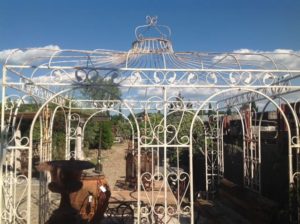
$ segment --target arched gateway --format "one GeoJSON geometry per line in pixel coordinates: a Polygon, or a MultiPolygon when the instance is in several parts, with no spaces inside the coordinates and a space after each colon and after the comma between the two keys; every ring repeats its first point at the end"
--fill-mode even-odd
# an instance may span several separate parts
{"type": "Polygon", "coordinates": [[[132,157],[132,162],[136,168],[136,186],[135,199],[130,206],[136,223],[197,223],[195,200],[199,197],[213,197],[217,192],[219,183],[226,173],[226,157],[229,145],[237,144],[233,148],[240,152],[240,184],[253,191],[263,194],[268,185],[261,184],[269,175],[261,171],[265,161],[262,152],[269,141],[281,141],[281,150],[286,157],[284,161],[287,191],[282,193],[287,197],[290,222],[298,220],[299,196],[298,174],[299,170],[299,122],[300,56],[288,51],[279,51],[275,53],[246,52],[218,53],[188,52],[175,52],[169,38],[171,33],[167,26],[158,25],[156,19],[148,17],[147,25],[135,28],[136,39],[128,52],[96,49],[92,51],[49,49],[37,49],[15,50],[10,52],[3,67],[2,78],[0,204],[0,223],[43,223],[48,219],[51,208],[51,196],[47,190],[48,176],[43,174],[34,177],[35,161],[39,162],[51,160],[54,148],[52,139],[55,134],[55,119],[61,119],[61,124],[65,126],[65,158],[82,159],[83,139],[87,138],[85,128],[92,118],[101,114],[120,114],[128,124],[132,149],[136,154],[136,160],[132,157]]]}

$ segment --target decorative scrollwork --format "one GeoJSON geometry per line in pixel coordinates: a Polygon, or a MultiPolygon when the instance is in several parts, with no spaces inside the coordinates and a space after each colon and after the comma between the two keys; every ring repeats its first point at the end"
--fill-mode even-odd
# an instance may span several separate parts
{"type": "Polygon", "coordinates": [[[189,73],[185,75],[187,75],[187,83],[189,84],[193,84],[197,83],[198,79],[198,74],[193,72],[187,72],[189,73]]]}
{"type": "Polygon", "coordinates": [[[93,102],[92,100],[92,105],[90,105],[94,108],[96,108],[104,110],[109,110],[114,109],[116,110],[123,106],[121,101],[117,100],[94,100],[93,102]]]}
{"type": "Polygon", "coordinates": [[[263,84],[267,86],[272,85],[275,81],[276,79],[273,73],[267,73],[269,72],[263,74],[263,81],[262,79],[263,84]]]}
{"type": "Polygon", "coordinates": [[[167,72],[165,75],[165,79],[168,84],[174,84],[176,81],[177,77],[177,73],[175,72],[167,72]]]}
{"type": "Polygon", "coordinates": [[[165,74],[163,72],[159,71],[155,71],[153,74],[154,84],[158,84],[163,83],[163,82],[165,79],[165,74]]]}
{"type": "Polygon", "coordinates": [[[210,72],[206,74],[206,80],[207,84],[212,85],[213,85],[217,84],[218,80],[218,77],[219,73],[214,72],[210,72]]]}
{"type": "Polygon", "coordinates": [[[151,214],[151,208],[148,206],[142,206],[141,208],[141,212],[142,216],[147,216],[151,214]]]}
{"type": "Polygon", "coordinates": [[[132,72],[130,76],[131,85],[132,84],[136,84],[137,82],[137,84],[141,83],[142,79],[142,75],[145,76],[145,73],[138,71],[134,71],[136,72],[132,72]]]}
{"type": "Polygon", "coordinates": [[[242,77],[238,74],[240,73],[234,72],[230,72],[229,75],[229,81],[230,85],[234,85],[233,86],[239,83],[241,78],[242,77]]]}
{"type": "Polygon", "coordinates": [[[54,69],[56,70],[52,70],[50,74],[51,81],[56,82],[54,83],[59,83],[61,82],[63,77],[62,76],[62,71],[60,70],[54,69]]]}
{"type": "Polygon", "coordinates": [[[251,72],[245,71],[247,72],[242,72],[241,75],[240,80],[241,80],[243,84],[248,85],[249,85],[255,80],[251,72]]]}
{"type": "Polygon", "coordinates": [[[150,29],[152,29],[158,32],[159,35],[161,35],[161,37],[167,39],[170,37],[171,33],[171,31],[169,27],[164,25],[159,25],[157,24],[158,18],[157,16],[146,16],[146,25],[138,26],[135,30],[136,39],[140,41],[144,39],[144,33],[150,29]]]}
{"type": "Polygon", "coordinates": [[[69,133],[70,137],[76,137],[77,133],[77,129],[80,125],[80,115],[76,113],[72,113],[69,118],[70,120],[70,124],[71,126],[69,128],[69,133]]]}
{"type": "Polygon", "coordinates": [[[75,77],[77,82],[80,83],[86,82],[88,79],[88,74],[85,70],[79,69],[75,71],[75,77]]]}
{"type": "Polygon", "coordinates": [[[265,87],[274,85],[286,87],[290,85],[289,77],[287,74],[285,79],[281,79],[281,73],[267,72],[261,73],[257,72],[243,71],[200,71],[196,72],[180,71],[161,71],[157,70],[152,72],[153,71],[141,71],[137,70],[132,72],[130,76],[130,80],[132,85],[137,86],[141,84],[146,85],[178,85],[187,84],[192,85],[195,87],[198,85],[216,86],[221,85],[227,85],[235,87],[251,87],[252,85],[265,87]]]}
{"type": "Polygon", "coordinates": [[[146,16],[146,21],[147,25],[152,26],[156,26],[157,24],[158,17],[156,16],[151,16],[153,17],[149,16],[146,16]]]}
{"type": "MultiPolygon", "coordinates": [[[[189,183],[190,177],[188,173],[181,171],[177,172],[179,173],[174,172],[170,172],[167,177],[168,181],[169,187],[177,200],[179,205],[180,206],[182,202],[182,199],[186,196],[189,185],[189,183]]],[[[179,169],[178,167],[177,169],[179,169]]]]}
{"type": "Polygon", "coordinates": [[[6,175],[4,175],[3,180],[3,187],[2,191],[4,198],[4,208],[1,214],[2,219],[7,221],[11,220],[15,220],[17,222],[23,222],[20,220],[26,220],[27,216],[27,212],[26,207],[22,206],[23,203],[26,198],[28,183],[28,178],[24,175],[15,175],[15,173],[11,172],[6,175]],[[15,190],[18,189],[17,191],[15,190]]]}

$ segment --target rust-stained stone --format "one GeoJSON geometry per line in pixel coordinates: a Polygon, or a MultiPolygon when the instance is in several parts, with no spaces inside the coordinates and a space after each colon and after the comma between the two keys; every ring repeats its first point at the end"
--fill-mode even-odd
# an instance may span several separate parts
{"type": "Polygon", "coordinates": [[[104,176],[98,175],[92,176],[83,176],[81,179],[84,186],[78,191],[70,194],[71,203],[73,208],[79,210],[81,218],[89,223],[93,224],[100,223],[100,221],[103,217],[103,215],[106,210],[108,206],[108,202],[111,195],[110,189],[104,176]]]}
{"type": "Polygon", "coordinates": [[[58,209],[54,211],[50,218],[45,224],[63,224],[70,223],[74,224],[81,223],[88,223],[95,224],[99,223],[108,205],[108,201],[110,196],[110,190],[104,177],[99,175],[95,175],[82,176],[82,170],[93,168],[94,164],[86,161],[70,160],[59,160],[55,161],[51,161],[42,163],[37,166],[38,171],[50,171],[51,175],[51,181],[48,186],[49,190],[61,194],[61,201],[58,209]]]}

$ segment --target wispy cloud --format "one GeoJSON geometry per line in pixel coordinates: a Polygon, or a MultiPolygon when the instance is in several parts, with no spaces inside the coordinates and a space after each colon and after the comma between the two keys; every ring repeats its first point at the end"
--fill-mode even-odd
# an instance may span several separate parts
{"type": "Polygon", "coordinates": [[[29,48],[24,50],[20,49],[9,49],[0,51],[0,63],[2,64],[6,63],[16,65],[16,64],[21,65],[27,64],[27,63],[31,64],[31,62],[39,61],[49,57],[50,56],[54,53],[60,50],[60,47],[56,45],[46,45],[48,46],[33,48],[29,48]]]}
{"type": "Polygon", "coordinates": [[[230,65],[234,65],[243,67],[248,66],[254,66],[263,68],[268,69],[300,69],[300,51],[297,51],[289,49],[276,49],[272,51],[264,51],[248,49],[239,49],[230,53],[226,53],[218,55],[213,58],[213,61],[217,63],[217,65],[223,66],[230,65]]]}
{"type": "MultiPolygon", "coordinates": [[[[75,74],[75,73],[72,69],[71,71],[65,70],[50,70],[52,71],[44,75],[40,75],[34,76],[32,78],[33,81],[39,83],[51,83],[58,82],[56,83],[63,82],[69,82],[71,83],[76,81],[75,74]]],[[[79,74],[83,72],[79,71],[78,74],[79,74]]]]}

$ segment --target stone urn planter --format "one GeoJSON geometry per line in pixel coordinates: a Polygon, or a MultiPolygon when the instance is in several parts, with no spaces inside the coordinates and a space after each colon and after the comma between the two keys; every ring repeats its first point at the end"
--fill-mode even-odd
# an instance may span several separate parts
{"type": "Polygon", "coordinates": [[[42,163],[37,166],[38,171],[49,171],[51,175],[51,181],[48,186],[48,189],[53,192],[61,194],[60,207],[53,212],[46,224],[65,224],[70,223],[74,224],[91,223],[99,223],[106,209],[110,195],[109,187],[103,182],[97,185],[93,186],[95,189],[91,191],[86,188],[86,184],[84,184],[84,178],[82,178],[82,171],[84,170],[93,168],[95,165],[87,161],[73,160],[56,160],[42,163]],[[86,192],[88,193],[81,193],[86,192]]]}

